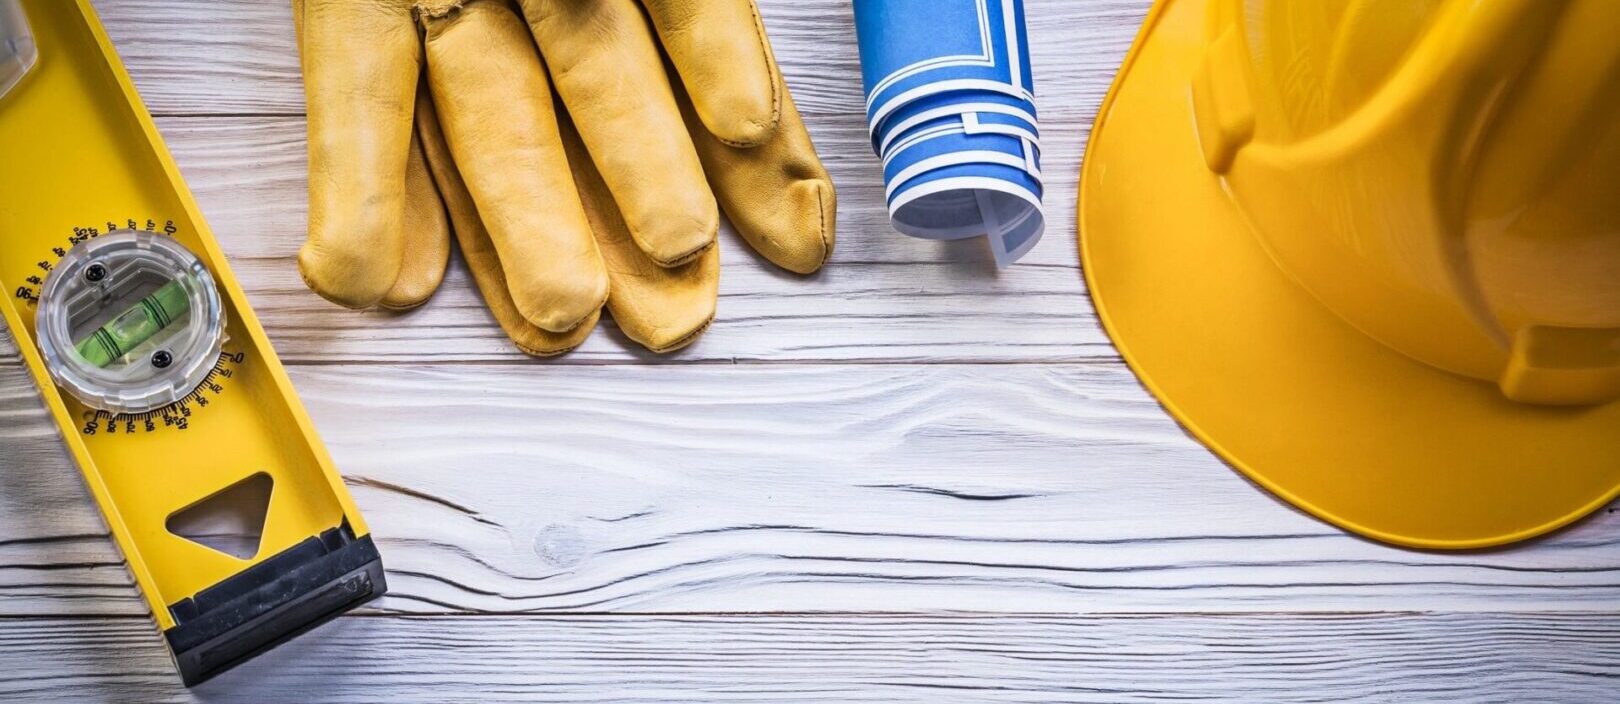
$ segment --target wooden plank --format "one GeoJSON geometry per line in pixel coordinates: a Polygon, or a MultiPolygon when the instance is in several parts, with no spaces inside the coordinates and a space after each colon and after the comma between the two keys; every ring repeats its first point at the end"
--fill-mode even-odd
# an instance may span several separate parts
{"type": "MultiPolygon", "coordinates": [[[[95,0],[99,14],[151,111],[164,115],[304,114],[304,98],[289,3],[260,0],[213,0],[201,11],[193,0],[95,0]]],[[[1094,111],[1096,102],[1071,100],[1081,94],[1100,97],[1140,24],[1151,0],[1026,0],[1031,50],[1043,117],[1068,117],[1094,111]]],[[[778,60],[791,85],[801,110],[812,118],[859,113],[862,99],[853,20],[848,0],[757,0],[778,60]]]]}
{"type": "MultiPolygon", "coordinates": [[[[1399,550],[1351,537],[1290,508],[1238,477],[1180,431],[1122,367],[1109,365],[707,365],[514,368],[510,365],[364,366],[295,367],[293,378],[381,544],[394,592],[380,607],[400,611],[734,612],[967,610],[1037,612],[1444,610],[1620,610],[1620,515],[1613,509],[1544,541],[1514,549],[1444,554],[1399,550]]],[[[0,457],[0,615],[139,614],[127,581],[25,379],[0,369],[0,457]]]]}
{"type": "Polygon", "coordinates": [[[0,621],[0,699],[15,701],[271,702],[370,701],[707,702],[1136,702],[1176,700],[1356,702],[1447,701],[1556,702],[1612,701],[1620,671],[1620,623],[1605,614],[1405,614],[1066,617],[854,616],[669,617],[362,617],[341,619],[189,692],[180,688],[152,626],[140,619],[36,619],[0,621]]]}
{"type": "MultiPolygon", "coordinates": [[[[903,237],[889,228],[881,197],[880,170],[867,142],[849,5],[841,0],[761,1],[779,56],[841,194],[839,251],[825,273],[805,280],[770,269],[729,232],[724,236],[725,264],[719,319],[698,345],[664,361],[1071,361],[1112,355],[1083,291],[1074,240],[1074,193],[1086,131],[1145,8],[1144,0],[1040,1],[1028,5],[1043,119],[1049,229],[1044,243],[1020,266],[997,273],[982,242],[934,243],[903,237]]],[[[305,228],[305,169],[301,85],[287,4],[245,0],[209,4],[205,19],[185,0],[102,0],[96,6],[152,110],[198,198],[284,357],[291,362],[513,360],[521,358],[491,321],[458,262],[438,299],[414,314],[354,313],[329,305],[303,288],[293,262],[305,228]]],[[[609,328],[560,363],[650,361],[632,344],[609,328]]]]}
{"type": "MultiPolygon", "coordinates": [[[[1052,230],[1031,261],[997,273],[982,242],[938,243],[903,237],[888,229],[878,165],[867,149],[864,129],[834,126],[822,135],[823,153],[854,156],[829,162],[841,187],[841,241],[833,262],[820,275],[805,278],[774,270],[728,230],[723,236],[723,269],[718,319],[698,344],[676,355],[654,358],[610,328],[560,363],[784,360],[899,361],[1071,361],[1115,355],[1096,321],[1078,267],[1071,198],[1051,204],[1052,230]]],[[[403,315],[382,311],[360,313],[333,306],[306,289],[296,271],[295,256],[306,232],[305,145],[302,118],[166,118],[160,123],[201,205],[283,357],[289,361],[424,361],[524,359],[494,324],[459,259],[437,297],[420,310],[403,315]]],[[[1053,138],[1061,165],[1051,179],[1055,193],[1074,192],[1082,134],[1062,133],[1053,138]]]]}
{"type": "Polygon", "coordinates": [[[408,315],[339,311],[303,289],[292,264],[305,225],[303,103],[287,4],[260,0],[96,0],[100,12],[382,543],[394,595],[192,693],[183,690],[6,337],[0,333],[0,672],[0,700],[225,701],[520,699],[543,701],[1127,701],[1184,698],[1363,701],[1454,699],[1592,701],[1612,698],[1620,660],[1620,506],[1531,547],[1441,555],[1395,550],[1343,535],[1264,495],[1183,435],[1116,361],[1085,297],[1075,257],[1073,192],[1087,128],[1148,0],[1029,0],[1049,188],[1047,240],[1025,264],[998,274],[978,243],[943,245],[906,239],[889,231],[859,109],[857,62],[846,0],[759,0],[782,64],[841,193],[840,246],[832,268],[808,281],[770,271],[727,232],[720,319],[700,344],[673,358],[648,359],[609,328],[568,359],[525,370],[481,307],[459,262],[431,305],[408,315]],[[694,612],[759,612],[758,616],[682,616],[694,612]],[[1137,616],[1109,612],[1243,612],[1137,616]],[[994,616],[899,613],[998,611],[994,616]],[[1376,610],[1468,613],[1333,613],[1376,610]]]}
{"type": "MultiPolygon", "coordinates": [[[[829,162],[842,186],[841,242],[833,263],[819,275],[807,278],[775,271],[729,230],[722,235],[724,269],[717,321],[697,344],[673,356],[648,356],[608,324],[581,349],[552,363],[792,361],[1075,361],[1115,356],[1097,322],[1078,267],[1071,199],[1053,199],[1049,209],[1052,230],[1029,261],[998,273],[981,242],[938,243],[904,237],[889,230],[877,164],[867,149],[862,128],[832,127],[821,137],[824,152],[855,156],[829,162]]],[[[355,312],[330,304],[305,288],[294,261],[306,227],[305,143],[302,117],[211,118],[160,118],[169,145],[280,354],[287,362],[523,360],[489,315],[458,256],[440,293],[423,308],[403,315],[384,311],[355,312]]],[[[1056,193],[1073,193],[1082,134],[1065,132],[1051,137],[1061,166],[1050,179],[1056,193]]],[[[0,363],[16,362],[11,342],[0,340],[0,363]]],[[[90,222],[145,214],[89,213],[90,222]]]]}

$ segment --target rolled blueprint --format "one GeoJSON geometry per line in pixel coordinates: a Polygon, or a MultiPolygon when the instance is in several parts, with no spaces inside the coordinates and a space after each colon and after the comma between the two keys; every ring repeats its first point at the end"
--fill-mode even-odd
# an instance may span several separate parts
{"type": "Polygon", "coordinates": [[[1028,53],[1022,0],[853,0],[872,144],[883,164],[887,204],[894,228],[914,237],[942,240],[987,236],[998,266],[1007,266],[1031,250],[1044,232],[1038,128],[1028,53]]]}

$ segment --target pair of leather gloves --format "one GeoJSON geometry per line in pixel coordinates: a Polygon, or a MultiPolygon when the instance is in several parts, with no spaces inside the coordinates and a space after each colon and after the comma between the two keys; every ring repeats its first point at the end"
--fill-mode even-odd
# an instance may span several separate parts
{"type": "Polygon", "coordinates": [[[715,316],[719,271],[716,237],[721,208],[748,243],[777,266],[807,274],[823,266],[834,245],[835,191],[782,80],[753,0],[293,0],[309,111],[310,235],[298,258],[305,283],[325,298],[347,307],[409,309],[427,301],[444,277],[452,232],[489,307],[505,332],[528,354],[553,356],[575,348],[591,333],[604,305],[626,335],[655,352],[675,351],[696,339],[715,316]]]}

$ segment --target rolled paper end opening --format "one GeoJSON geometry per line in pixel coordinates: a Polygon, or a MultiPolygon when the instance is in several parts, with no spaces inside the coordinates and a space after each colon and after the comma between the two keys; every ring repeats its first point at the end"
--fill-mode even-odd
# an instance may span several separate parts
{"type": "Polygon", "coordinates": [[[891,219],[895,228],[903,234],[924,239],[952,240],[983,236],[987,238],[998,268],[1005,268],[1027,254],[1039,241],[1044,233],[1044,213],[1038,196],[1018,187],[988,180],[965,179],[961,183],[939,182],[936,188],[897,199],[891,208],[891,219]]]}

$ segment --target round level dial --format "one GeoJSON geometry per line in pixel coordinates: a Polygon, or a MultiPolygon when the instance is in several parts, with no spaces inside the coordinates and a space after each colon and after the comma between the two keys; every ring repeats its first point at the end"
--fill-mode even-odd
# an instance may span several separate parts
{"type": "Polygon", "coordinates": [[[201,384],[218,363],[225,339],[223,305],[213,278],[198,258],[170,237],[148,231],[103,235],[72,247],[50,273],[41,290],[35,324],[42,355],[55,383],[88,407],[118,414],[141,414],[182,400],[201,384]]]}

